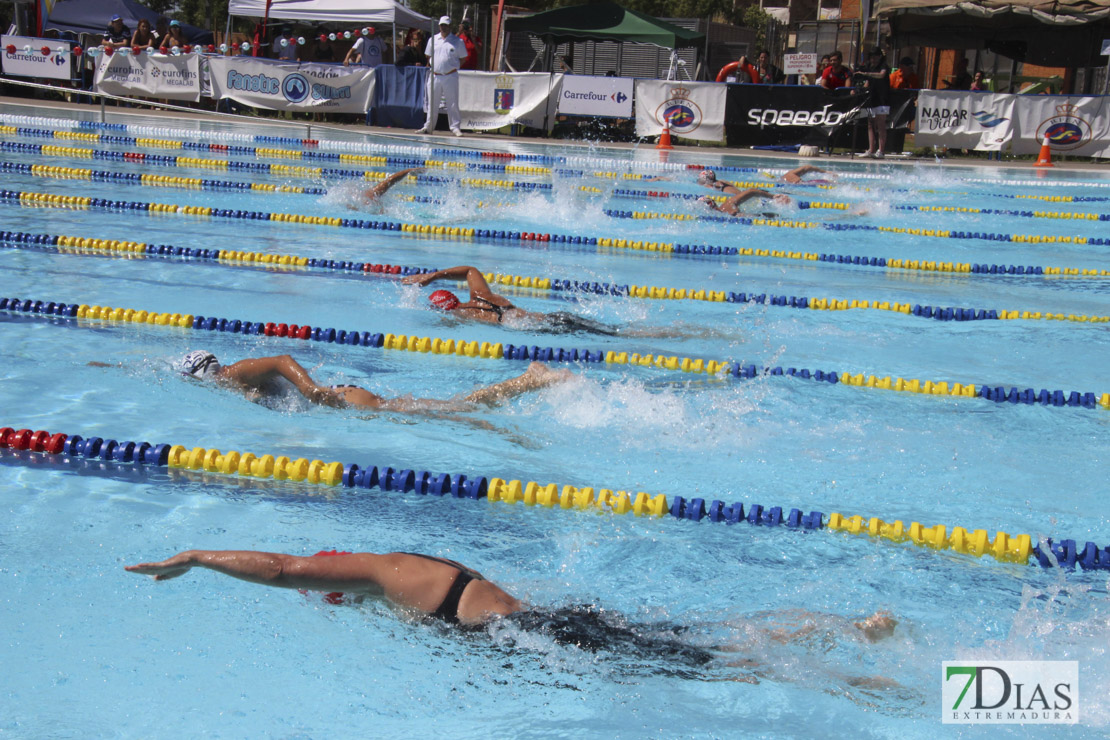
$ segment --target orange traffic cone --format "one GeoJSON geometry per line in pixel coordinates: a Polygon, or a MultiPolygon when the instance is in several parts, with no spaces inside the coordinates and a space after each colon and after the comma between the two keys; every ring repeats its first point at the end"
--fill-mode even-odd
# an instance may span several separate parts
{"type": "Polygon", "coordinates": [[[671,135],[669,129],[669,125],[665,125],[661,134],[656,149],[667,150],[674,149],[671,140],[671,135]]]}
{"type": "Polygon", "coordinates": [[[1051,151],[1048,134],[1044,138],[1035,167],[1053,167],[1051,159],[1051,151]]]}

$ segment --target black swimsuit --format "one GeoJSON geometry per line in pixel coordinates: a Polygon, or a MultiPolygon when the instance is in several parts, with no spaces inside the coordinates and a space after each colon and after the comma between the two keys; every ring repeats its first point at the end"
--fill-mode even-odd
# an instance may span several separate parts
{"type": "Polygon", "coordinates": [[[471,301],[480,301],[486,304],[486,307],[480,306],[471,306],[470,309],[495,313],[497,317],[497,322],[502,324],[504,311],[514,307],[510,306],[504,307],[493,303],[487,299],[477,296],[473,296],[471,301]]]}
{"type": "Polygon", "coordinates": [[[458,572],[444,599],[437,609],[429,615],[452,625],[458,623],[458,609],[461,596],[470,582],[477,580],[485,580],[481,574],[458,563],[447,559],[416,553],[403,553],[445,564],[457,568],[458,572]]]}

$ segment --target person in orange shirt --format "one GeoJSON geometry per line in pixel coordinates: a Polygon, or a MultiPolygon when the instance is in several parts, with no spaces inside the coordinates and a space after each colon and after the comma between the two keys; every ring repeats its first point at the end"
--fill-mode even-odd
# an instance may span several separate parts
{"type": "Polygon", "coordinates": [[[914,70],[914,61],[909,57],[903,57],[899,62],[898,68],[890,74],[890,89],[920,89],[920,78],[914,70]]]}

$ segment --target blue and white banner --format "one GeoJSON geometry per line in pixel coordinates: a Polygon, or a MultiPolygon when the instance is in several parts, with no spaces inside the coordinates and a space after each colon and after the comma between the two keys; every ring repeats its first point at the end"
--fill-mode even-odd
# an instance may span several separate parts
{"type": "Polygon", "coordinates": [[[137,96],[197,102],[201,95],[200,62],[197,53],[174,56],[157,53],[137,55],[117,52],[110,56],[100,55],[93,80],[96,91],[121,96],[137,96]]]}
{"type": "Polygon", "coordinates": [[[459,73],[459,100],[462,128],[473,130],[492,130],[511,124],[521,124],[529,127],[543,129],[553,126],[555,108],[564,79],[563,74],[533,73],[506,73],[466,71],[459,73]]]}
{"type": "Polygon", "coordinates": [[[1037,154],[1047,136],[1052,153],[1092,157],[1110,157],[1110,100],[1106,96],[1088,97],[1037,95],[1016,95],[1015,107],[1018,120],[1018,134],[1013,143],[1013,153],[1018,154],[1037,154]]]}
{"type": "Polygon", "coordinates": [[[946,146],[952,148],[998,151],[1005,149],[1015,137],[1017,126],[1015,115],[1015,99],[1024,96],[964,91],[941,91],[921,90],[918,99],[915,133],[915,144],[921,146],[946,146]]]}
{"type": "Polygon", "coordinates": [[[218,99],[231,99],[250,106],[275,110],[365,113],[372,98],[374,83],[373,69],[365,67],[346,67],[341,65],[308,63],[298,64],[276,62],[247,57],[211,56],[208,61],[212,96],[218,99]]]}
{"type": "Polygon", "coordinates": [[[652,80],[635,80],[636,134],[642,137],[660,135],[666,125],[672,134],[683,138],[721,142],[725,135],[726,85],[713,83],[652,80]]]}
{"type": "Polygon", "coordinates": [[[558,113],[567,115],[627,118],[632,118],[633,92],[634,81],[630,78],[585,76],[581,75],[565,75],[558,101],[558,113]]]}
{"type": "Polygon", "coordinates": [[[47,39],[23,36],[4,35],[0,36],[1,65],[3,74],[13,76],[69,80],[74,77],[73,42],[57,39],[47,39]],[[43,53],[44,47],[48,53],[43,53]]]}

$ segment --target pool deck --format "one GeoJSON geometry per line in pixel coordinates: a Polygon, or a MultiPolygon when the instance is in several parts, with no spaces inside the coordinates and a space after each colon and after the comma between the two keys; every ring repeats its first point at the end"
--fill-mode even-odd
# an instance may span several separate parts
{"type": "MultiPolygon", "coordinates": [[[[168,120],[217,120],[221,122],[270,125],[302,130],[308,139],[319,135],[315,132],[340,131],[347,135],[355,133],[391,138],[411,144],[424,142],[461,147],[484,146],[484,142],[502,142],[535,145],[547,145],[568,148],[580,147],[594,153],[600,150],[628,150],[654,146],[646,143],[600,142],[564,139],[548,139],[487,133],[467,132],[460,138],[449,135],[420,134],[413,130],[371,126],[361,124],[319,123],[201,111],[194,112],[153,108],[141,109],[106,106],[105,113],[114,116],[131,115],[164,118],[168,120]]],[[[997,161],[974,159],[936,159],[929,157],[912,157],[893,156],[880,160],[883,165],[909,164],[916,166],[927,164],[950,167],[999,167],[1029,170],[1044,173],[1063,170],[1082,171],[1106,171],[1110,166],[1108,162],[1074,161],[1056,163],[1052,170],[1037,168],[1032,160],[997,161]]],[[[879,161],[859,159],[847,154],[801,157],[794,153],[718,146],[706,148],[676,144],[673,152],[685,154],[702,152],[711,157],[723,155],[781,159],[792,164],[817,162],[838,163],[879,164],[879,161]]],[[[21,107],[29,107],[91,112],[100,112],[100,105],[4,96],[0,96],[0,104],[5,112],[19,115],[21,107]]]]}

